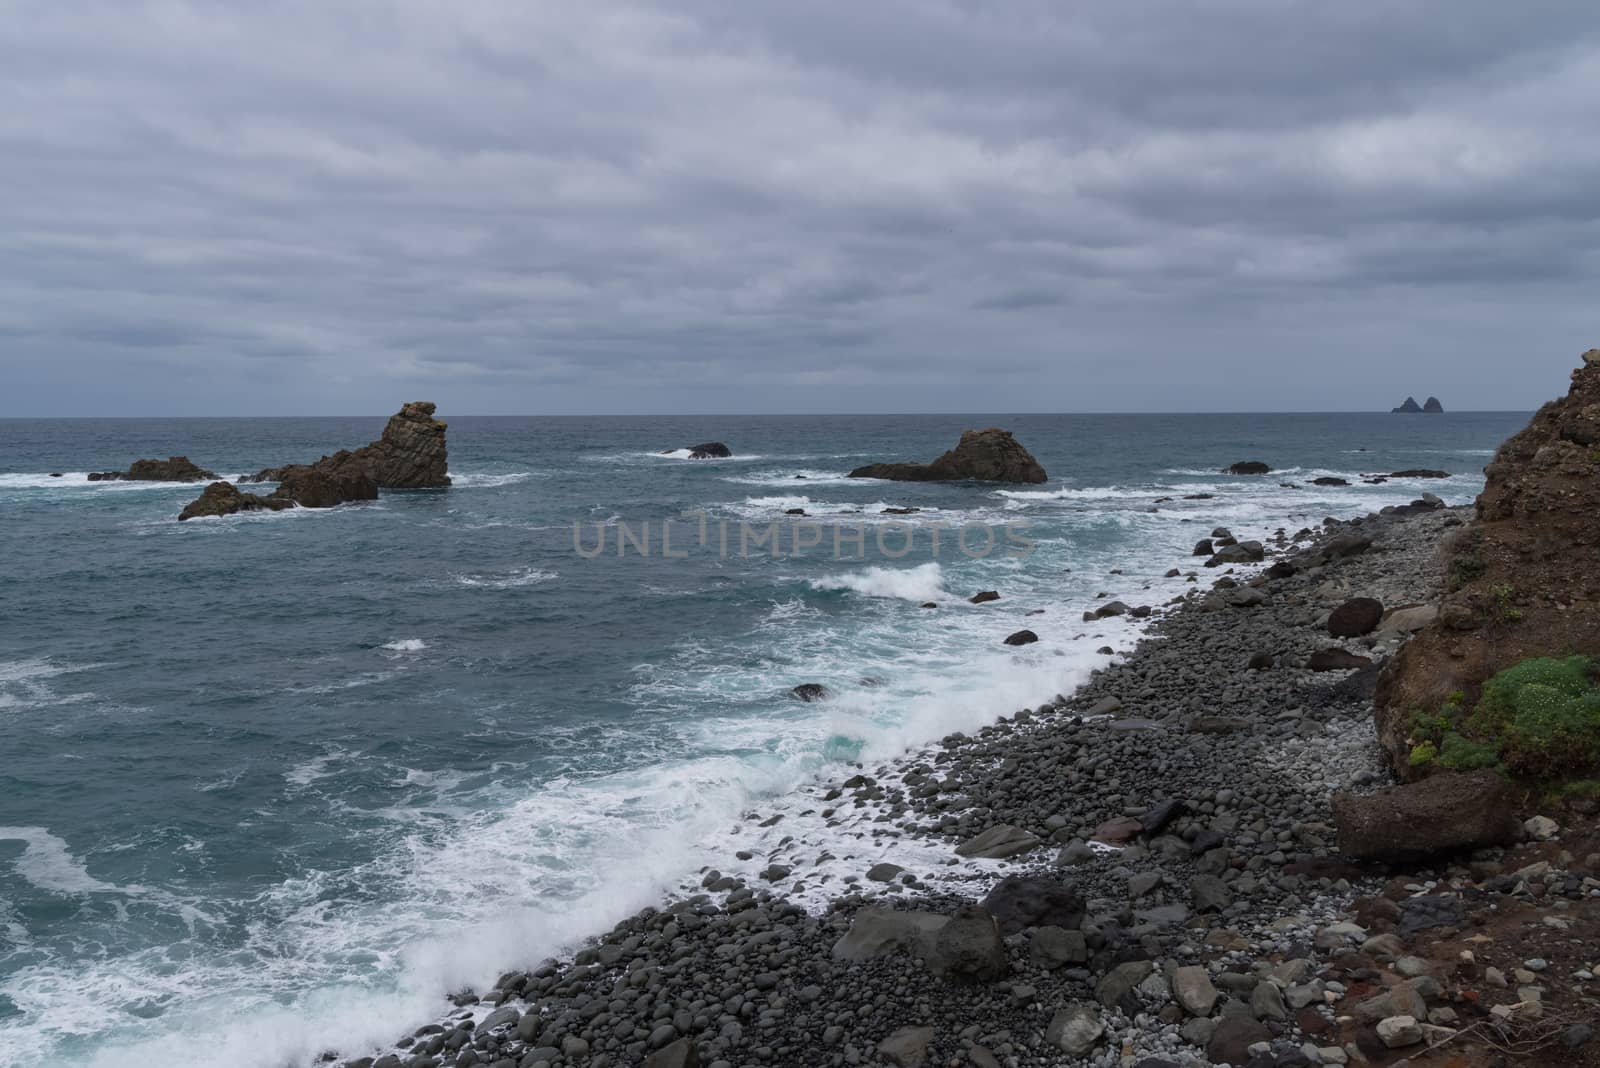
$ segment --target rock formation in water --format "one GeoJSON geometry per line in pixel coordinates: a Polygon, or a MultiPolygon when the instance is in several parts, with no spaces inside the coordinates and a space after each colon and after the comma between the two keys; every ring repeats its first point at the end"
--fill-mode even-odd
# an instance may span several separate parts
{"type": "Polygon", "coordinates": [[[957,446],[928,464],[904,463],[879,463],[856,468],[849,473],[850,478],[873,478],[904,481],[950,481],[969,480],[1016,483],[1044,483],[1047,479],[1046,472],[1033,456],[1008,431],[997,428],[964,431],[957,446]]]}
{"type": "Polygon", "coordinates": [[[380,439],[353,451],[344,450],[307,465],[292,465],[265,469],[243,482],[284,481],[290,474],[312,468],[325,475],[337,486],[360,486],[362,477],[378,488],[432,488],[448,486],[451,482],[447,472],[446,434],[447,424],[432,417],[437,407],[433,402],[409,402],[388,421],[380,439]]]}
{"type": "Polygon", "coordinates": [[[1235,475],[1261,475],[1270,473],[1270,466],[1260,461],[1242,461],[1234,463],[1220,473],[1235,475]]]}
{"type": "Polygon", "coordinates": [[[289,499],[242,492],[230,482],[220,481],[207,486],[199,498],[189,503],[178,516],[179,521],[197,518],[229,515],[247,511],[266,510],[276,511],[295,507],[296,503],[289,499]]]}
{"type": "Polygon", "coordinates": [[[1421,629],[1382,670],[1377,687],[1377,727],[1388,760],[1402,778],[1414,778],[1433,770],[1431,756],[1443,742],[1455,747],[1454,754],[1439,753],[1449,767],[1478,759],[1453,729],[1436,741],[1419,735],[1419,723],[1437,723],[1478,707],[1484,683],[1499,672],[1534,657],[1600,656],[1600,477],[1600,349],[1585,353],[1566,397],[1546,404],[1523,430],[1505,442],[1485,470],[1486,483],[1476,505],[1477,516],[1444,546],[1446,590],[1433,621],[1421,629]]]}
{"type": "Polygon", "coordinates": [[[690,459],[729,458],[733,455],[728,446],[720,442],[708,442],[690,447],[690,459]]]}
{"type": "Polygon", "coordinates": [[[1441,402],[1435,397],[1431,396],[1425,401],[1422,409],[1424,413],[1443,413],[1443,408],[1441,402]]]}
{"type": "Polygon", "coordinates": [[[310,464],[294,464],[265,469],[241,482],[277,481],[278,487],[268,496],[243,493],[227,482],[215,483],[185,509],[179,520],[206,515],[222,515],[263,508],[278,509],[297,506],[326,509],[345,502],[377,499],[379,488],[423,488],[448,486],[445,423],[432,418],[436,407],[432,402],[410,402],[389,420],[380,439],[356,450],[344,450],[310,464]]]}
{"type": "Polygon", "coordinates": [[[215,473],[195,465],[185,456],[173,456],[166,460],[144,459],[135,461],[126,472],[95,472],[87,474],[88,481],[141,481],[188,482],[212,480],[218,477],[215,473]]]}
{"type": "Polygon", "coordinates": [[[1412,414],[1421,413],[1422,409],[1413,397],[1408,396],[1402,404],[1391,409],[1391,413],[1400,414],[1412,414]]]}

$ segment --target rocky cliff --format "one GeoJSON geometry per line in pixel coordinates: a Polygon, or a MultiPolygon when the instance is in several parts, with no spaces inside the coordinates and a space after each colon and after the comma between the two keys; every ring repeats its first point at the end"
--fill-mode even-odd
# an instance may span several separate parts
{"type": "Polygon", "coordinates": [[[245,481],[283,481],[293,473],[315,469],[335,484],[357,485],[362,478],[379,488],[427,488],[448,486],[446,435],[447,423],[432,418],[437,406],[431,402],[420,401],[405,404],[400,411],[389,419],[380,439],[353,451],[344,450],[307,465],[293,465],[264,469],[245,481]]]}
{"type": "Polygon", "coordinates": [[[1435,621],[1422,629],[1381,672],[1377,692],[1379,737],[1393,767],[1402,778],[1417,778],[1433,770],[1439,741],[1456,742],[1459,759],[1446,764],[1489,760],[1472,735],[1470,711],[1480,708],[1484,684],[1498,673],[1535,657],[1600,656],[1600,386],[1600,348],[1585,353],[1566,397],[1544,405],[1526,428],[1505,442],[1485,471],[1487,483],[1477,502],[1476,518],[1440,547],[1447,587],[1435,621]]]}
{"type": "Polygon", "coordinates": [[[905,481],[947,481],[970,480],[1016,483],[1041,483],[1047,480],[1046,472],[1038,462],[1008,431],[997,428],[964,431],[958,445],[928,464],[902,463],[870,464],[849,472],[850,478],[874,478],[905,481]]]}

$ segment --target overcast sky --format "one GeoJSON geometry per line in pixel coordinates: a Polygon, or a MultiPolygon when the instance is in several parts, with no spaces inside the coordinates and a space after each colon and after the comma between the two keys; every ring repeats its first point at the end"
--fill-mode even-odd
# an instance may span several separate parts
{"type": "Polygon", "coordinates": [[[604,0],[347,0],[186,2],[11,0],[0,37],[0,415],[387,413],[409,398],[434,398],[444,413],[650,412],[1364,410],[1437,393],[1449,408],[1526,408],[1561,392],[1581,350],[1600,344],[1600,6],[1578,0],[1067,2],[1063,0],[674,0],[656,5],[604,0]]]}

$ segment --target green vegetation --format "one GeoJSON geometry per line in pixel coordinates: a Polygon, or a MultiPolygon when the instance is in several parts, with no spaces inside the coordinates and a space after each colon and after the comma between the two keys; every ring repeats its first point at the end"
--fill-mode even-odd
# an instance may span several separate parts
{"type": "Polygon", "coordinates": [[[1512,587],[1505,585],[1492,586],[1489,591],[1495,602],[1495,612],[1500,621],[1508,623],[1520,621],[1522,617],[1521,609],[1516,606],[1514,602],[1515,591],[1512,587]]]}
{"type": "Polygon", "coordinates": [[[1476,708],[1464,715],[1464,695],[1454,692],[1437,714],[1414,713],[1410,764],[1418,767],[1435,764],[1456,770],[1496,767],[1514,774],[1538,778],[1553,778],[1600,768],[1600,690],[1593,678],[1597,665],[1585,656],[1529,659],[1498,673],[1486,683],[1476,708]]]}

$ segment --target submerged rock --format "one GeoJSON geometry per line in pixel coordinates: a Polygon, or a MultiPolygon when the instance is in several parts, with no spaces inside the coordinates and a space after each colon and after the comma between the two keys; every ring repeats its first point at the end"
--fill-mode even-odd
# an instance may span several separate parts
{"type": "Polygon", "coordinates": [[[804,702],[811,702],[823,700],[830,696],[831,692],[825,685],[816,683],[803,683],[793,687],[790,692],[792,696],[804,702]]]}
{"type": "Polygon", "coordinates": [[[1270,473],[1271,468],[1266,463],[1259,461],[1239,461],[1224,469],[1222,473],[1234,475],[1261,475],[1270,473]]]}
{"type": "Polygon", "coordinates": [[[218,479],[217,473],[199,467],[184,456],[173,456],[166,460],[144,459],[134,461],[126,472],[95,472],[88,474],[87,481],[137,481],[192,482],[218,479]]]}
{"type": "Polygon", "coordinates": [[[997,428],[964,431],[956,447],[928,464],[904,463],[879,463],[856,468],[848,474],[853,478],[874,478],[905,481],[951,481],[970,480],[1015,483],[1041,483],[1047,480],[1046,472],[1038,462],[1008,431],[997,428]]]}

